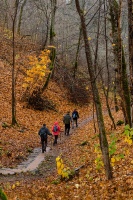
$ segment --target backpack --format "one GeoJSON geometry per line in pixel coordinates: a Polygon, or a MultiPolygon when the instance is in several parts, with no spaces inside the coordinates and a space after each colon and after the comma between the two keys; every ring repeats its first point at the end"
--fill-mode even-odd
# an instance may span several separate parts
{"type": "Polygon", "coordinates": [[[47,137],[47,133],[45,129],[46,128],[41,128],[39,132],[39,135],[42,136],[42,135],[46,138],[47,137]]]}
{"type": "Polygon", "coordinates": [[[65,124],[70,124],[71,120],[70,114],[69,116],[68,114],[64,116],[63,121],[65,124]]]}
{"type": "Polygon", "coordinates": [[[74,112],[72,117],[75,118],[77,117],[77,114],[75,113],[74,112]]]}
{"type": "Polygon", "coordinates": [[[58,130],[58,126],[56,125],[54,125],[53,130],[55,132],[59,131],[58,130]]]}

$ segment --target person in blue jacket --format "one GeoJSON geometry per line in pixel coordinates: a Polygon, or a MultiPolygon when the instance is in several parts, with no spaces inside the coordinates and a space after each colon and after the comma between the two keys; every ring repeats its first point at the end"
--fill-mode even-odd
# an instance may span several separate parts
{"type": "Polygon", "coordinates": [[[74,111],[72,113],[73,127],[74,129],[74,125],[75,123],[77,128],[78,126],[78,122],[79,114],[77,110],[75,108],[74,111]]]}

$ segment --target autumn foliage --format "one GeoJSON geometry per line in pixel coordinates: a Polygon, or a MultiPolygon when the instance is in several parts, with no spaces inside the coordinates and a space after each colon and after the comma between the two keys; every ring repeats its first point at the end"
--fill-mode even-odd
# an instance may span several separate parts
{"type": "Polygon", "coordinates": [[[29,67],[26,71],[26,77],[25,75],[24,80],[23,87],[25,88],[25,92],[24,94],[29,105],[33,108],[37,110],[42,110],[47,109],[47,103],[53,110],[54,106],[53,105],[49,103],[47,99],[42,98],[42,89],[44,84],[45,84],[46,79],[45,75],[49,73],[48,66],[50,63],[51,62],[49,56],[50,58],[50,50],[44,50],[46,51],[42,51],[39,56],[34,55],[28,57],[29,60],[28,65],[29,63],[29,67]]]}
{"type": "MultiPolygon", "coordinates": [[[[107,199],[124,200],[133,198],[133,166],[132,129],[128,126],[125,127],[123,123],[114,130],[112,128],[112,124],[108,114],[104,112],[107,110],[105,100],[101,91],[100,96],[102,100],[102,105],[104,116],[105,123],[110,150],[110,156],[113,173],[113,179],[109,181],[106,180],[105,175],[101,152],[99,148],[99,141],[97,123],[96,117],[93,120],[93,102],[90,98],[90,103],[86,105],[73,104],[72,102],[67,100],[67,92],[66,88],[62,89],[58,83],[52,80],[50,82],[45,92],[47,99],[55,104],[56,104],[56,111],[50,109],[41,111],[30,109],[25,106],[25,102],[20,101],[25,88],[22,88],[24,77],[24,73],[18,73],[16,85],[16,111],[18,122],[18,126],[14,127],[11,126],[11,83],[11,73],[9,64],[5,61],[1,60],[0,65],[1,72],[0,76],[1,96],[0,100],[1,108],[0,117],[1,121],[0,132],[0,168],[14,168],[23,161],[27,159],[28,155],[37,147],[41,148],[40,139],[38,135],[38,131],[44,122],[45,122],[50,130],[50,132],[56,119],[59,123],[62,131],[59,137],[57,146],[53,146],[53,138],[48,138],[48,145],[52,149],[48,152],[46,152],[44,161],[40,167],[35,171],[11,175],[0,175],[0,185],[5,193],[9,200],[27,200],[25,199],[34,200],[76,200],[93,200],[98,199],[103,200],[107,199]],[[72,129],[73,131],[70,137],[64,136],[64,125],[62,121],[63,115],[68,111],[72,112],[76,108],[79,112],[79,127],[72,129]],[[71,169],[75,169],[80,168],[78,176],[73,176],[71,180],[68,179],[71,169]],[[96,127],[96,133],[94,130],[94,124],[96,127]],[[59,179],[61,175],[63,179],[59,179]],[[83,169],[79,167],[84,166],[83,169]]],[[[20,67],[22,62],[29,68],[26,73],[25,82],[29,88],[33,84],[33,88],[39,85],[43,86],[43,81],[47,72],[47,67],[41,60],[38,60],[39,57],[31,57],[30,64],[25,55],[25,52],[22,51],[17,62],[20,67]]],[[[8,59],[11,60],[11,55],[9,50],[9,46],[6,50],[6,45],[2,43],[3,39],[1,38],[2,49],[1,54],[4,58],[4,52],[7,52],[8,59]]],[[[123,116],[120,110],[116,113],[112,108],[112,113],[117,124],[118,120],[123,120],[123,116]]],[[[40,55],[43,61],[43,55],[46,59],[47,66],[49,64],[49,53],[46,57],[41,53],[40,55]]],[[[111,107],[114,108],[112,95],[110,98],[111,107]]]]}
{"type": "Polygon", "coordinates": [[[44,50],[46,51],[42,51],[38,57],[34,55],[35,56],[29,56],[29,65],[30,65],[29,69],[26,70],[26,77],[24,79],[23,87],[32,89],[32,92],[36,87],[40,86],[39,87],[43,84],[44,84],[44,80],[46,73],[50,72],[49,71],[47,67],[50,62],[49,56],[50,52],[49,50],[44,50]]]}

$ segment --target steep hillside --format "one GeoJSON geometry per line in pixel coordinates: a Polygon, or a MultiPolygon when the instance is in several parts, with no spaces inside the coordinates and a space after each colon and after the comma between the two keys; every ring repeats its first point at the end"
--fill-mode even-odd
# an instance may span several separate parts
{"type": "MultiPolygon", "coordinates": [[[[12,48],[11,37],[10,32],[5,31],[3,35],[1,31],[0,43],[1,41],[0,54],[0,91],[1,89],[0,98],[0,134],[0,139],[1,155],[0,166],[9,166],[11,167],[15,165],[25,158],[29,153],[30,149],[38,146],[40,141],[37,132],[44,122],[45,122],[50,130],[55,120],[58,120],[61,126],[62,131],[64,127],[62,121],[63,115],[69,110],[71,113],[75,107],[72,103],[68,102],[65,89],[62,90],[59,85],[58,85],[53,81],[50,82],[48,87],[44,94],[47,98],[53,102],[56,107],[56,111],[49,110],[47,111],[37,111],[32,109],[27,108],[27,103],[21,100],[25,91],[22,86],[24,77],[23,70],[26,66],[27,62],[27,56],[35,52],[35,46],[32,44],[28,44],[20,39],[21,38],[16,38],[16,64],[15,68],[16,82],[16,118],[19,126],[10,127],[12,119],[12,105],[11,107],[12,99],[12,93],[11,89],[12,79],[12,65],[11,67],[12,59],[12,48]],[[6,123],[9,127],[5,128],[2,126],[6,123]]],[[[80,118],[88,114],[88,110],[86,106],[81,107],[76,105],[76,107],[79,111],[80,115],[80,118]]]]}
{"type": "MultiPolygon", "coordinates": [[[[118,126],[116,130],[112,130],[112,123],[107,114],[105,101],[101,93],[103,111],[107,135],[110,147],[113,152],[111,157],[111,161],[113,172],[113,179],[109,181],[106,180],[105,173],[102,161],[101,152],[99,146],[98,129],[96,123],[96,119],[93,121],[93,102],[83,106],[71,104],[67,99],[67,93],[65,89],[52,80],[51,80],[47,89],[43,95],[53,102],[56,107],[56,111],[52,110],[37,111],[27,107],[27,104],[22,99],[24,92],[24,88],[22,87],[24,75],[22,69],[26,67],[27,61],[27,55],[35,52],[35,46],[28,44],[17,37],[16,50],[17,54],[16,61],[16,68],[15,72],[17,73],[16,86],[16,113],[18,125],[14,127],[10,126],[12,117],[11,100],[12,96],[11,89],[12,73],[11,75],[12,51],[10,33],[1,34],[0,40],[1,44],[0,51],[0,106],[0,167],[9,167],[13,168],[19,163],[26,159],[33,148],[40,146],[40,139],[38,135],[38,130],[45,122],[50,130],[55,120],[58,120],[62,130],[64,130],[64,126],[62,121],[63,115],[69,110],[71,113],[75,107],[79,112],[80,117],[79,122],[81,126],[74,129],[73,133],[68,137],[62,132],[60,137],[61,143],[53,147],[50,153],[46,154],[46,158],[42,164],[35,172],[31,173],[30,172],[6,176],[0,174],[0,185],[4,190],[10,200],[66,200],[98,200],[113,199],[118,200],[133,199],[133,182],[132,178],[133,172],[133,156],[132,143],[129,144],[127,138],[123,135],[124,125],[118,126]],[[80,168],[76,176],[69,180],[60,180],[56,170],[55,157],[61,154],[66,167],[68,167],[72,170],[76,168],[80,168]],[[86,119],[89,119],[89,123],[86,123],[86,119]],[[62,136],[65,140],[61,140],[62,136]]],[[[116,123],[119,120],[123,120],[123,116],[121,111],[115,113],[114,110],[112,112],[116,123]]],[[[113,98],[111,95],[110,100],[113,109],[113,98]]],[[[49,144],[51,144],[51,140],[49,137],[49,144]]]]}

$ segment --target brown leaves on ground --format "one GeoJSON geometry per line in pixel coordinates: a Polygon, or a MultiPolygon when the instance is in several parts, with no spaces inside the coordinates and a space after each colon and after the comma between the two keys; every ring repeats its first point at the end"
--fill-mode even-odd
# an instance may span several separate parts
{"type": "MultiPolygon", "coordinates": [[[[61,97],[61,92],[57,85],[53,83],[50,83],[49,88],[47,93],[46,93],[48,97],[56,103],[58,112],[50,111],[44,111],[42,112],[29,109],[25,108],[21,102],[17,102],[17,120],[19,125],[20,126],[3,128],[1,124],[5,122],[5,123],[10,126],[11,122],[11,107],[10,102],[6,102],[6,106],[1,107],[0,118],[1,118],[0,135],[0,139],[1,155],[0,166],[3,167],[8,167],[8,166],[12,167],[19,163],[21,161],[26,158],[26,157],[29,153],[29,149],[31,149],[40,146],[40,139],[38,135],[38,131],[45,122],[50,131],[51,131],[53,123],[54,123],[56,119],[58,121],[60,125],[62,130],[64,130],[64,126],[62,121],[64,113],[65,115],[68,110],[72,112],[75,107],[74,105],[70,104],[67,101],[63,95],[61,97]]],[[[81,119],[83,115],[82,109],[78,106],[76,106],[80,114],[81,119]]],[[[86,111],[86,116],[87,114],[87,107],[85,107],[86,111]]]]}
{"type": "MultiPolygon", "coordinates": [[[[111,200],[114,199],[118,200],[133,199],[133,149],[131,144],[131,146],[125,142],[123,134],[122,134],[124,126],[117,127],[117,130],[111,130],[112,124],[106,113],[104,117],[109,143],[110,143],[110,137],[111,133],[115,133],[118,139],[116,143],[117,147],[117,150],[115,154],[124,154],[124,158],[114,163],[113,170],[113,179],[109,181],[106,180],[103,166],[97,171],[95,162],[97,155],[95,152],[95,145],[99,143],[97,135],[99,130],[96,126],[97,133],[94,132],[94,123],[92,120],[88,123],[79,128],[76,128],[71,136],[63,139],[61,144],[53,147],[53,152],[55,151],[60,153],[66,166],[70,167],[70,169],[74,169],[83,165],[79,172],[79,175],[74,177],[72,180],[60,182],[59,178],[56,171],[54,171],[46,178],[40,176],[29,174],[21,174],[23,179],[18,180],[18,175],[7,177],[8,181],[0,182],[10,200],[27,200],[25,199],[34,200],[91,200],[98,199],[103,200],[107,199],[111,200]]],[[[49,99],[53,101],[56,105],[57,112],[51,111],[38,111],[27,109],[26,105],[21,100],[24,91],[22,87],[23,79],[23,75],[20,71],[17,76],[16,94],[17,102],[16,107],[17,121],[20,126],[10,127],[11,122],[11,67],[9,66],[11,49],[7,46],[8,38],[7,38],[0,49],[2,57],[2,60],[7,52],[8,54],[5,62],[0,61],[0,89],[1,87],[0,99],[0,167],[14,167],[19,163],[26,158],[33,148],[40,146],[40,139],[38,135],[38,131],[44,122],[50,130],[50,131],[55,120],[58,120],[62,130],[64,130],[64,125],[62,121],[63,115],[68,111],[72,112],[75,107],[73,104],[67,101],[66,91],[58,86],[56,83],[51,81],[45,94],[49,99]],[[9,127],[5,128],[1,126],[6,123],[9,127]],[[7,49],[3,50],[6,45],[7,49]]],[[[91,103],[87,106],[81,106],[76,105],[76,107],[79,112],[80,117],[79,122],[93,116],[93,104],[91,103]]],[[[119,120],[123,120],[122,113],[119,111],[118,113],[112,112],[116,122],[119,120]]],[[[105,102],[102,99],[103,110],[106,110],[105,102]]],[[[21,52],[19,63],[21,65],[21,60],[24,52],[21,52]]],[[[66,137],[62,135],[61,137],[66,137]]]]}
{"type": "MultiPolygon", "coordinates": [[[[75,128],[74,133],[70,137],[66,137],[66,140],[54,147],[53,146],[53,151],[58,149],[62,155],[62,157],[66,166],[70,167],[70,169],[74,169],[83,165],[79,172],[79,175],[74,177],[71,181],[64,181],[60,182],[56,170],[48,177],[45,180],[41,177],[31,181],[25,178],[24,180],[20,182],[19,187],[14,181],[14,188],[12,183],[4,184],[4,188],[6,192],[10,197],[11,200],[17,199],[17,198],[22,200],[26,199],[39,200],[39,199],[54,200],[58,199],[61,200],[77,199],[79,200],[98,199],[102,200],[109,199],[121,199],[123,200],[128,199],[132,199],[133,195],[133,178],[132,180],[133,172],[133,167],[132,163],[133,157],[132,147],[125,143],[124,138],[122,134],[123,130],[123,126],[117,128],[116,132],[113,130],[109,133],[108,131],[108,137],[111,133],[115,133],[118,139],[117,144],[117,149],[116,154],[123,152],[125,155],[124,159],[117,161],[113,167],[113,174],[114,178],[108,182],[105,177],[104,168],[101,168],[98,172],[96,169],[95,160],[97,156],[94,149],[95,145],[99,143],[98,138],[94,132],[94,125],[92,120],[88,124],[83,127],[79,128],[75,128]],[[84,141],[88,142],[82,145],[84,141]]],[[[122,113],[120,112],[118,113],[113,113],[116,120],[121,119],[122,113]]],[[[105,116],[105,123],[108,130],[109,128],[110,121],[107,115],[105,116]]]]}
{"type": "MultiPolygon", "coordinates": [[[[73,134],[60,144],[52,148],[58,149],[62,155],[65,165],[73,169],[84,165],[84,167],[80,169],[79,176],[74,177],[73,179],[67,182],[58,182],[58,176],[56,170],[48,177],[45,180],[40,177],[30,178],[30,175],[24,176],[24,181],[20,180],[17,184],[17,175],[14,181],[11,179],[2,185],[10,200],[16,200],[17,198],[23,200],[27,199],[36,200],[42,199],[51,200],[57,200],[55,199],[63,200],[76,199],[80,200],[99,199],[128,199],[133,197],[133,180],[132,182],[133,169],[132,164],[133,156],[132,148],[127,144],[126,144],[122,135],[123,130],[123,126],[117,127],[117,131],[111,130],[111,122],[105,113],[105,118],[106,128],[108,135],[115,132],[118,138],[117,147],[117,152],[118,154],[122,152],[125,154],[125,158],[120,160],[114,165],[113,170],[114,178],[110,181],[106,180],[103,167],[98,171],[96,170],[95,161],[97,156],[94,150],[95,144],[99,144],[98,138],[94,132],[94,122],[92,121],[80,128],[75,129],[73,134]],[[85,141],[87,141],[86,145],[80,145],[85,141]],[[58,183],[57,185],[51,183],[53,182],[58,183]]],[[[40,146],[40,139],[38,136],[38,131],[41,126],[45,122],[50,130],[55,120],[58,120],[62,130],[64,130],[64,126],[62,120],[64,114],[70,109],[71,113],[75,106],[67,101],[65,94],[54,82],[51,82],[46,93],[47,97],[55,102],[57,107],[58,112],[50,111],[49,112],[43,111],[43,112],[27,109],[20,100],[18,95],[17,104],[17,119],[20,125],[19,127],[9,128],[3,128],[0,125],[0,138],[1,158],[0,163],[1,167],[14,167],[24,159],[26,158],[32,148],[40,146]]],[[[4,86],[2,97],[0,100],[4,105],[1,109],[0,115],[1,119],[1,123],[6,122],[9,126],[11,123],[11,102],[9,101],[11,98],[11,93],[5,93],[4,86]]],[[[79,122],[93,115],[93,105],[81,107],[77,106],[80,116],[79,122]]],[[[122,119],[122,112],[114,113],[115,121],[122,119]]],[[[9,91],[11,90],[10,85],[6,85],[9,91]]],[[[5,81],[7,81],[9,77],[4,76],[5,81]]],[[[1,76],[1,81],[3,78],[2,73],[1,76]]],[[[20,92],[21,88],[19,88],[20,92]]]]}
{"type": "MultiPolygon", "coordinates": [[[[0,85],[1,89],[0,98],[0,105],[2,105],[0,108],[0,163],[0,167],[15,167],[19,163],[24,160],[33,148],[40,146],[40,139],[38,135],[39,130],[45,122],[50,131],[51,131],[53,123],[57,120],[60,125],[62,130],[65,128],[62,121],[64,113],[65,115],[68,110],[71,112],[75,109],[75,105],[68,102],[64,91],[62,92],[59,86],[54,82],[50,82],[48,88],[45,92],[45,94],[48,99],[53,101],[56,106],[57,112],[53,111],[42,111],[42,112],[26,108],[26,103],[21,101],[22,96],[24,92],[24,88],[22,87],[23,81],[23,75],[19,72],[17,77],[20,81],[17,81],[16,90],[16,118],[19,126],[11,127],[11,111],[12,113],[11,104],[11,71],[8,65],[8,68],[5,63],[1,61],[0,64],[1,73],[0,76],[0,85]],[[5,123],[8,127],[4,128],[1,126],[5,123]]],[[[82,109],[84,109],[79,106],[76,106],[80,114],[81,119],[83,115],[82,109]]],[[[84,106],[86,115],[88,114],[88,108],[84,106]]]]}

